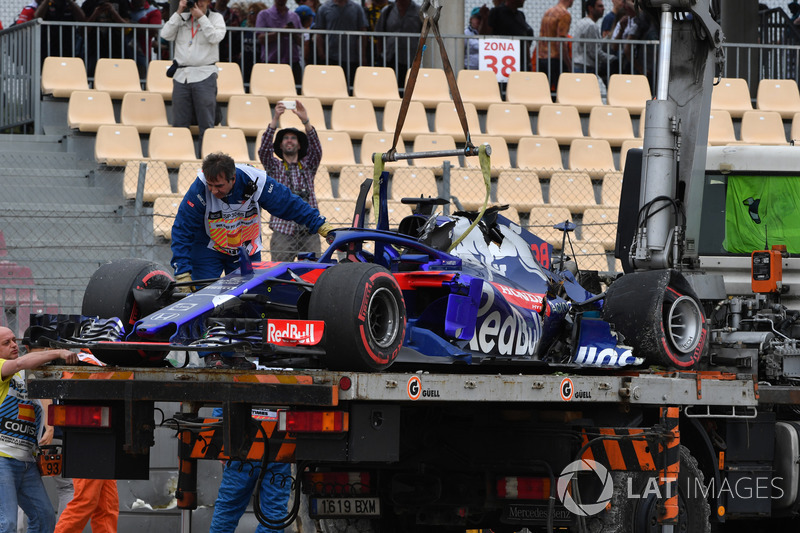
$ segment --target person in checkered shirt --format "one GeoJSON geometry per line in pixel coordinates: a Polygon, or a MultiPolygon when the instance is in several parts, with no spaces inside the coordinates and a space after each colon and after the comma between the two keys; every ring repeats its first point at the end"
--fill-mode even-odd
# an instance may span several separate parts
{"type": "MultiPolygon", "coordinates": [[[[285,102],[278,102],[275,107],[272,120],[263,136],[258,155],[268,175],[291,190],[314,208],[318,208],[314,187],[315,176],[322,156],[322,150],[318,134],[308,118],[308,114],[301,102],[297,101],[293,111],[302,122],[305,132],[292,128],[284,128],[276,132],[280,117],[286,110],[285,102]]],[[[314,252],[319,255],[321,251],[320,240],[316,233],[311,233],[305,226],[272,215],[269,224],[273,232],[270,243],[271,257],[273,261],[293,261],[299,253],[314,252]]]]}

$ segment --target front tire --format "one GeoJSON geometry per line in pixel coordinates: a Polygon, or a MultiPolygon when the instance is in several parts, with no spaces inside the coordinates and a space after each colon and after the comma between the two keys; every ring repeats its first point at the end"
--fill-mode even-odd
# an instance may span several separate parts
{"type": "Polygon", "coordinates": [[[401,290],[395,278],[382,266],[364,263],[343,263],[328,268],[319,276],[312,293],[309,305],[309,319],[325,321],[324,343],[326,348],[326,367],[336,370],[350,370],[379,371],[388,368],[397,357],[405,335],[406,323],[406,310],[401,290]]]}

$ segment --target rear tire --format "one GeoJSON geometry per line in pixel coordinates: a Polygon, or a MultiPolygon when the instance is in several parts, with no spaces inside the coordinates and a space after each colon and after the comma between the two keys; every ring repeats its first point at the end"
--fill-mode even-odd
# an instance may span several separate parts
{"type": "Polygon", "coordinates": [[[366,263],[343,263],[328,268],[319,276],[312,293],[309,305],[309,319],[325,321],[324,343],[326,350],[326,366],[331,369],[340,370],[381,371],[389,367],[397,357],[405,335],[406,323],[406,310],[401,290],[395,278],[383,267],[366,263]]]}
{"type": "MultiPolygon", "coordinates": [[[[137,321],[154,310],[142,311],[134,298],[133,290],[138,288],[147,289],[154,288],[165,289],[174,279],[165,269],[156,263],[140,259],[119,259],[102,265],[92,276],[87,286],[82,305],[82,314],[88,316],[97,316],[101,318],[117,317],[121,320],[126,333],[129,334],[137,321]]],[[[139,350],[92,350],[93,354],[106,364],[121,366],[161,366],[169,351],[146,352],[139,350]]]]}

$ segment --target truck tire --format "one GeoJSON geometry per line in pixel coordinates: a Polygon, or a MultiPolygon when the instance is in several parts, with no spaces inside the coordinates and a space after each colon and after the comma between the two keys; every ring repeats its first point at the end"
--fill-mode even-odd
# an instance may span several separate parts
{"type": "Polygon", "coordinates": [[[326,367],[335,370],[348,370],[379,371],[389,367],[398,355],[405,334],[406,324],[406,311],[402,293],[396,279],[382,266],[366,263],[344,263],[327,268],[319,277],[314,287],[309,304],[309,318],[326,322],[323,343],[326,349],[326,367]]]}
{"type": "MultiPolygon", "coordinates": [[[[86,289],[82,305],[82,314],[86,316],[97,316],[101,318],[117,317],[121,320],[126,333],[130,333],[135,322],[155,310],[142,310],[134,298],[133,291],[138,288],[166,288],[174,279],[165,269],[156,263],[146,260],[129,258],[112,261],[101,266],[91,277],[86,289]]],[[[162,366],[168,351],[145,352],[140,350],[96,350],[92,353],[105,364],[121,366],[162,366]]]]}
{"type": "Polygon", "coordinates": [[[603,317],[622,336],[621,343],[632,347],[634,356],[643,357],[650,364],[682,369],[691,369],[708,351],[708,325],[700,302],[687,281],[679,272],[672,270],[661,270],[626,274],[614,281],[608,289],[603,310],[603,317]]]}
{"type": "MultiPolygon", "coordinates": [[[[658,472],[613,472],[614,490],[609,508],[601,514],[587,520],[590,531],[601,531],[605,533],[654,533],[662,531],[657,521],[659,502],[657,492],[654,488],[658,472]]],[[[675,532],[688,533],[711,533],[710,506],[701,489],[705,490],[705,480],[696,460],[686,447],[681,446],[679,451],[680,455],[680,472],[678,478],[678,487],[679,523],[675,528],[675,532]]]]}

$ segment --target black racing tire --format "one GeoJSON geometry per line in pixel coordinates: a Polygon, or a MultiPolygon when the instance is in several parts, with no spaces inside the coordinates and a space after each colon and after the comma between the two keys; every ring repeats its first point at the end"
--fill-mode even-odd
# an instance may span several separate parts
{"type": "Polygon", "coordinates": [[[389,367],[398,355],[405,335],[406,325],[406,310],[402,292],[395,278],[382,266],[365,263],[343,263],[328,268],[320,275],[314,287],[309,304],[309,319],[325,321],[324,344],[326,351],[325,359],[327,368],[337,370],[381,371],[389,367]]]}
{"type": "MultiPolygon", "coordinates": [[[[658,472],[613,472],[614,490],[608,509],[602,513],[586,520],[590,531],[601,531],[605,533],[654,533],[662,531],[658,523],[659,501],[656,488],[658,472]]],[[[676,532],[687,533],[711,533],[709,501],[702,495],[706,487],[703,474],[696,461],[687,448],[681,446],[679,451],[680,455],[680,469],[677,486],[679,511],[676,532]]]]}
{"type": "MultiPolygon", "coordinates": [[[[165,289],[174,279],[168,271],[156,263],[146,260],[129,258],[112,261],[101,266],[91,277],[86,289],[82,305],[82,314],[86,316],[97,316],[101,318],[117,317],[121,320],[126,333],[130,333],[136,321],[145,316],[134,298],[133,290],[139,288],[156,288],[165,289]]],[[[168,351],[145,352],[141,350],[95,350],[91,352],[106,364],[120,366],[162,366],[168,351]]]]}
{"type": "Polygon", "coordinates": [[[676,270],[662,270],[646,272],[626,274],[614,281],[607,291],[603,309],[603,317],[622,336],[621,343],[632,347],[634,357],[645,357],[646,363],[680,369],[692,369],[708,351],[708,324],[700,301],[685,278],[676,270]]]}

